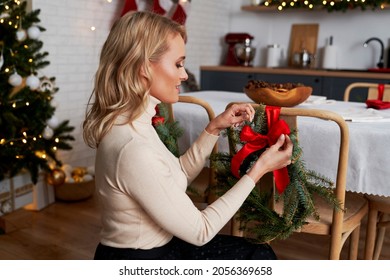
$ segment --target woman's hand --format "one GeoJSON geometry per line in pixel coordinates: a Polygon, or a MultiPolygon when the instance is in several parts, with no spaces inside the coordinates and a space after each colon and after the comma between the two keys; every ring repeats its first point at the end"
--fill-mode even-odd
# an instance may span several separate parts
{"type": "Polygon", "coordinates": [[[254,181],[254,182],[258,182],[261,177],[265,174],[272,171],[285,167],[291,163],[291,159],[293,147],[293,143],[288,135],[282,134],[279,138],[276,143],[264,151],[256,162],[252,167],[247,173],[254,181]]]}
{"type": "Polygon", "coordinates": [[[245,121],[252,121],[254,116],[255,112],[254,108],[249,104],[244,103],[242,104],[234,104],[222,113],[213,119],[206,127],[206,131],[211,134],[218,135],[220,132],[222,130],[229,127],[235,127],[241,125],[245,121]]]}

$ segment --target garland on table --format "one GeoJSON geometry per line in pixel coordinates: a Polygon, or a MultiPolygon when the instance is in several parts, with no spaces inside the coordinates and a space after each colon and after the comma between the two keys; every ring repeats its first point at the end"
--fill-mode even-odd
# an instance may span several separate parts
{"type": "MultiPolygon", "coordinates": [[[[313,217],[319,219],[313,200],[313,195],[317,194],[334,207],[341,210],[340,204],[337,200],[333,193],[334,185],[330,180],[320,175],[313,171],[306,169],[304,163],[301,159],[302,151],[298,144],[296,131],[292,131],[289,136],[294,144],[292,162],[287,168],[289,180],[284,188],[277,188],[278,192],[275,192],[275,201],[283,200],[283,208],[282,213],[278,213],[270,207],[272,198],[272,194],[260,191],[259,188],[254,188],[240,209],[238,217],[241,225],[241,229],[251,234],[255,241],[260,243],[267,242],[276,239],[286,239],[295,231],[303,226],[309,217],[313,217]]],[[[254,133],[264,135],[269,133],[267,116],[264,104],[260,105],[256,110],[255,117],[252,122],[247,122],[243,128],[228,128],[225,137],[228,136],[230,147],[233,147],[233,154],[237,155],[238,149],[242,150],[247,142],[242,141],[240,137],[244,128],[250,127],[254,133]]],[[[211,157],[211,164],[216,170],[216,177],[218,190],[218,194],[221,195],[231,188],[239,179],[234,175],[238,172],[232,169],[232,162],[235,157],[228,153],[217,153],[211,157]]],[[[265,147],[248,155],[243,161],[238,170],[239,175],[244,174],[254,163],[266,148],[265,147]]]]}

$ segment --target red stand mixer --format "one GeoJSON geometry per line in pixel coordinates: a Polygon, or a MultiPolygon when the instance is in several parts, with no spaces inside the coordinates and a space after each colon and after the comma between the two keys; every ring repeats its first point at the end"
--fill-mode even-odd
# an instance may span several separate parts
{"type": "MultiPolygon", "coordinates": [[[[237,45],[248,45],[252,41],[254,37],[249,34],[245,33],[227,33],[225,37],[225,41],[228,45],[227,55],[225,60],[224,65],[235,66],[249,66],[247,61],[240,61],[237,57],[236,49],[237,45]]],[[[253,55],[252,58],[253,60],[253,55]]]]}

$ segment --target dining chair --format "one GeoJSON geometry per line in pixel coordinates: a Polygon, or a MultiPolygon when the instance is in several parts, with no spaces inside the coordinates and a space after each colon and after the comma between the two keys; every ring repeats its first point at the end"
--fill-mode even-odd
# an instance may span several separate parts
{"type": "MultiPolygon", "coordinates": [[[[355,193],[346,191],[346,182],[348,161],[349,145],[349,133],[348,126],[341,116],[333,112],[323,110],[299,108],[291,108],[281,107],[280,118],[286,120],[291,130],[297,129],[298,139],[299,144],[299,131],[297,128],[297,118],[315,118],[334,122],[338,128],[338,133],[334,136],[339,138],[339,150],[337,162],[337,172],[335,175],[335,181],[334,194],[344,211],[342,211],[325,202],[320,198],[314,197],[314,204],[320,218],[319,220],[309,217],[306,222],[296,233],[300,232],[304,233],[327,236],[330,237],[329,246],[329,259],[335,260],[340,258],[341,251],[346,241],[349,237],[349,259],[357,259],[361,223],[368,211],[368,202],[362,195],[355,193]]],[[[261,189],[266,188],[270,188],[274,191],[274,181],[270,179],[273,173],[268,173],[265,177],[266,182],[261,181],[257,184],[261,189]]],[[[283,210],[283,202],[274,201],[271,206],[278,214],[283,210]]],[[[240,230],[240,225],[236,222],[233,226],[235,235],[245,236],[245,231],[240,230]]],[[[252,104],[256,108],[260,104],[252,104]]],[[[319,124],[317,129],[322,129],[319,124]]],[[[326,148],[326,142],[323,147],[326,148]]]]}
{"type": "MultiPolygon", "coordinates": [[[[215,193],[210,191],[211,189],[215,189],[210,187],[215,185],[215,170],[209,166],[205,166],[197,177],[192,181],[188,187],[187,192],[190,197],[197,207],[200,209],[204,208],[208,204],[217,199],[215,193]]],[[[187,95],[188,96],[179,96],[178,103],[186,103],[191,104],[195,106],[203,108],[205,113],[210,122],[215,116],[214,110],[212,108],[207,102],[199,98],[187,95]]],[[[171,104],[167,104],[168,108],[169,116],[169,120],[174,122],[175,118],[174,111],[174,106],[171,104]]],[[[212,154],[218,153],[218,147],[217,143],[213,146],[212,154]]]]}
{"type": "MultiPolygon", "coordinates": [[[[387,227],[390,227],[390,197],[379,196],[367,194],[365,195],[369,202],[369,209],[367,221],[365,248],[364,258],[367,260],[373,259],[378,260],[382,249],[385,232],[387,227]]],[[[348,102],[353,89],[358,88],[365,88],[369,90],[368,99],[376,99],[378,94],[378,83],[352,83],[346,88],[344,96],[344,101],[348,102]]],[[[383,101],[390,101],[390,84],[384,86],[383,101]]]]}
{"type": "MultiPolygon", "coordinates": [[[[344,101],[350,101],[350,95],[356,92],[355,90],[359,88],[368,90],[367,91],[367,99],[377,99],[378,97],[378,83],[371,83],[355,82],[357,83],[352,83],[348,85],[344,92],[344,101]]],[[[385,84],[384,87],[383,97],[382,101],[390,101],[390,84],[385,84]]]]}

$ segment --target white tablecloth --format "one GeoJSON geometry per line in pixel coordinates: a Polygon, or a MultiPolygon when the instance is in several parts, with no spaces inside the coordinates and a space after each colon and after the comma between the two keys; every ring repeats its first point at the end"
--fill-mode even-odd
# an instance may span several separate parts
{"type": "MultiPolygon", "coordinates": [[[[347,119],[353,119],[348,121],[350,132],[350,143],[347,190],[363,193],[390,196],[390,109],[384,110],[367,110],[365,103],[346,102],[330,100],[322,100],[311,103],[303,103],[298,107],[315,108],[337,112],[347,119]]],[[[307,169],[313,170],[334,180],[337,166],[336,161],[337,150],[336,139],[338,140],[337,125],[330,122],[301,117],[298,120],[298,129],[300,137],[300,144],[303,150],[303,158],[307,169]]],[[[174,107],[175,117],[186,131],[179,143],[182,150],[188,147],[195,139],[208,123],[207,115],[201,108],[197,108],[190,104],[176,103],[174,107]]],[[[223,111],[229,102],[244,101],[253,102],[243,93],[220,91],[201,91],[199,92],[184,93],[181,95],[191,95],[207,101],[212,107],[217,115],[223,111]]],[[[219,144],[219,151],[229,151],[226,137],[220,137],[219,144]]]]}

